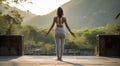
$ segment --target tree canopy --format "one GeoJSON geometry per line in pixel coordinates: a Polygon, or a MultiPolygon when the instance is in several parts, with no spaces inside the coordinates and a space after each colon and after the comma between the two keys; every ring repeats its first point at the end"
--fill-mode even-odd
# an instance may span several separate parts
{"type": "MultiPolygon", "coordinates": [[[[28,1],[26,0],[10,0],[13,2],[17,4],[23,2],[28,1]]],[[[0,0],[0,3],[9,1],[7,0],[0,0]]],[[[9,3],[8,2],[8,4],[9,4],[9,3]]]]}

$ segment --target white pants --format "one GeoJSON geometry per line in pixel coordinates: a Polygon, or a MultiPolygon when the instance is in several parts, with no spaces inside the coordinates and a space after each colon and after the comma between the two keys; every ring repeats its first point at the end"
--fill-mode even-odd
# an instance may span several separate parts
{"type": "Polygon", "coordinates": [[[65,38],[66,34],[64,30],[64,28],[56,28],[55,33],[55,38],[56,48],[56,52],[57,56],[61,56],[63,54],[64,50],[65,38]]]}

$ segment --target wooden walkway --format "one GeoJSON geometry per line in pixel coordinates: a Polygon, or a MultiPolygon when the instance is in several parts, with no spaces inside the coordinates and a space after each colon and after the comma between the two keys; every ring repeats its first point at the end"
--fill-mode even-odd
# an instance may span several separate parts
{"type": "Polygon", "coordinates": [[[0,56],[0,66],[120,66],[120,58],[114,58],[104,57],[90,56],[63,56],[63,60],[62,61],[58,61],[56,60],[56,56],[0,56]]]}

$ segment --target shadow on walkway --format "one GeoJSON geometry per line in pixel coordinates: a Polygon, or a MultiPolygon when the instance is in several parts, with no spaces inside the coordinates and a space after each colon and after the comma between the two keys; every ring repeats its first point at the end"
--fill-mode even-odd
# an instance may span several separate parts
{"type": "Polygon", "coordinates": [[[68,64],[70,64],[76,66],[85,66],[77,63],[74,63],[66,61],[60,61],[68,64]]]}

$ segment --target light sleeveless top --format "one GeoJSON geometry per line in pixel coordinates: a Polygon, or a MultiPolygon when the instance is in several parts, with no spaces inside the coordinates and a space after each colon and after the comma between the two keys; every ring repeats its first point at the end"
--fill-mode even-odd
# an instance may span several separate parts
{"type": "Polygon", "coordinates": [[[62,16],[61,18],[57,17],[57,20],[56,25],[59,26],[63,26],[64,21],[63,23],[62,19],[63,20],[62,16]]]}

